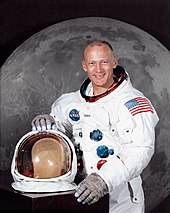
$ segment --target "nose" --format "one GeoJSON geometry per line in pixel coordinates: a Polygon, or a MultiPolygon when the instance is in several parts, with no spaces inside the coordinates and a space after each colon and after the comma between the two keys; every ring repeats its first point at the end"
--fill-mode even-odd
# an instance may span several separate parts
{"type": "Polygon", "coordinates": [[[96,63],[96,72],[101,72],[102,68],[101,69],[101,64],[100,63],[96,63]]]}

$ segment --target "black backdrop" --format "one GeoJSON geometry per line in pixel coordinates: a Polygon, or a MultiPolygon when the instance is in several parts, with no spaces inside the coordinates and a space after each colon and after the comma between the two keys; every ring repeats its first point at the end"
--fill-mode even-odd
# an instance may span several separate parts
{"type": "Polygon", "coordinates": [[[147,32],[153,36],[159,41],[168,49],[170,50],[170,0],[149,0],[145,1],[141,0],[71,0],[33,0],[0,0],[0,68],[5,61],[18,46],[35,33],[53,24],[70,19],[84,17],[91,17],[95,16],[100,17],[106,17],[116,19],[133,25],[147,32]]]}

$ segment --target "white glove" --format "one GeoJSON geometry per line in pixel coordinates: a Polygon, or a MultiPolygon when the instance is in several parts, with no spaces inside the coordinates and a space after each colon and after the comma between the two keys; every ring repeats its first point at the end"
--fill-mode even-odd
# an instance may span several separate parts
{"type": "Polygon", "coordinates": [[[54,118],[51,115],[47,114],[42,114],[44,115],[39,115],[34,118],[31,123],[32,127],[32,131],[38,130],[41,131],[55,129],[56,127],[54,118]]]}
{"type": "Polygon", "coordinates": [[[78,186],[76,190],[75,197],[76,197],[78,202],[82,202],[82,204],[88,204],[88,205],[92,204],[96,202],[102,197],[106,194],[108,193],[108,189],[107,185],[103,179],[97,174],[96,173],[92,173],[83,180],[78,186]]]}

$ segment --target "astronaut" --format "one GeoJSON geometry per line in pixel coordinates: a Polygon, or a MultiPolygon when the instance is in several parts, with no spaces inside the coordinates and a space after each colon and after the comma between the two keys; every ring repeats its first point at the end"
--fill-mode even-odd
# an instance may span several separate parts
{"type": "Polygon", "coordinates": [[[82,152],[83,167],[77,172],[83,175],[76,189],[75,196],[78,202],[89,205],[96,202],[107,193],[109,193],[109,212],[120,213],[137,213],[145,211],[144,198],[141,175],[142,171],[146,168],[152,157],[154,152],[155,136],[155,127],[159,120],[158,116],[153,106],[148,98],[142,93],[132,86],[129,75],[122,66],[118,65],[118,62],[114,54],[112,46],[106,41],[97,40],[92,42],[87,45],[84,51],[84,58],[82,62],[82,66],[88,77],[82,84],[80,90],[62,95],[53,103],[50,114],[44,114],[36,116],[32,121],[32,130],[56,129],[67,135],[72,141],[75,147],[79,147],[82,152]]]}
{"type": "Polygon", "coordinates": [[[47,130],[42,132],[37,131],[33,131],[29,132],[22,137],[17,144],[15,149],[11,166],[11,173],[13,177],[14,181],[12,184],[12,186],[15,190],[23,192],[54,192],[74,190],[76,186],[74,182],[75,176],[77,172],[77,159],[74,146],[70,140],[65,135],[60,132],[52,130],[47,130]]]}

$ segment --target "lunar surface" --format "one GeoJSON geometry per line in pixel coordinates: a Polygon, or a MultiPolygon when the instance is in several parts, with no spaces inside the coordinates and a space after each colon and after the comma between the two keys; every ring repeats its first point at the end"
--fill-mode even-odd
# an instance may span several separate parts
{"type": "Polygon", "coordinates": [[[9,170],[15,145],[24,134],[31,130],[31,120],[37,115],[50,112],[50,107],[54,100],[64,93],[78,90],[86,75],[81,66],[82,54],[83,49],[89,40],[98,39],[109,41],[113,46],[118,59],[119,64],[123,66],[131,76],[131,80],[134,86],[145,94],[152,102],[159,116],[160,120],[156,128],[156,138],[155,153],[151,161],[148,166],[144,171],[142,175],[146,201],[146,209],[149,211],[163,200],[170,192],[170,99],[170,53],[161,43],[148,33],[132,25],[113,19],[97,17],[91,17],[87,18],[81,18],[64,21],[48,27],[34,35],[15,50],[9,57],[1,68],[1,135],[0,154],[1,158],[0,165],[1,170],[9,170]]]}

